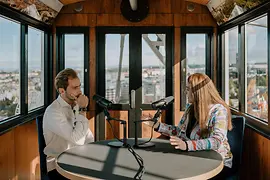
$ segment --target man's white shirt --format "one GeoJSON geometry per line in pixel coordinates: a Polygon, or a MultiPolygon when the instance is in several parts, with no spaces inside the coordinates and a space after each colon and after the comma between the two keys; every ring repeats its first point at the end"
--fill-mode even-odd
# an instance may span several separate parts
{"type": "Polygon", "coordinates": [[[74,146],[87,144],[94,141],[93,135],[89,127],[89,122],[87,118],[79,113],[79,106],[77,105],[72,109],[71,105],[70,105],[59,95],[57,99],[49,106],[47,108],[44,114],[43,121],[43,132],[45,140],[46,146],[44,152],[47,156],[47,166],[48,172],[55,169],[55,159],[59,154],[68,149],[74,146]]]}

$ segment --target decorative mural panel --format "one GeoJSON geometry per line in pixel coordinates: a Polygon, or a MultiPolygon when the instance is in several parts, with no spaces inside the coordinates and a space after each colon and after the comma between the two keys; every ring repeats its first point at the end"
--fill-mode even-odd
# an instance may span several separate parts
{"type": "Polygon", "coordinates": [[[248,10],[253,8],[259,5],[264,2],[268,1],[270,0],[209,0],[209,1],[207,5],[208,8],[211,13],[216,20],[218,25],[220,25],[241,14],[248,10]]]}
{"type": "Polygon", "coordinates": [[[40,21],[42,21],[48,24],[52,24],[54,18],[57,16],[58,12],[45,4],[39,0],[0,0],[0,2],[2,2],[7,5],[28,15],[40,21]]]}

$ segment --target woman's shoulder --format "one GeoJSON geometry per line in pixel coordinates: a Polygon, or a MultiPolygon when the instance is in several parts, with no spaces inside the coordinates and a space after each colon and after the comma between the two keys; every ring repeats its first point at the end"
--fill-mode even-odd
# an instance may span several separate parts
{"type": "Polygon", "coordinates": [[[212,105],[212,107],[210,109],[210,113],[213,114],[217,114],[222,113],[226,114],[227,112],[227,108],[222,104],[216,104],[212,105]]]}

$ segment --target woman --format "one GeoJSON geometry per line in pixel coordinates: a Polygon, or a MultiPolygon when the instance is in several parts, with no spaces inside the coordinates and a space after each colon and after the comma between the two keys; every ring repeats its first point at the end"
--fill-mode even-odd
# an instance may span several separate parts
{"type": "MultiPolygon", "coordinates": [[[[159,122],[154,125],[155,130],[163,134],[163,135],[170,136],[170,143],[177,149],[188,151],[210,150],[211,149],[216,151],[221,154],[224,160],[225,167],[223,171],[227,171],[228,169],[232,167],[232,154],[230,151],[230,147],[228,143],[227,136],[227,131],[232,129],[232,126],[230,110],[228,106],[220,96],[213,83],[209,77],[204,74],[197,73],[188,77],[188,81],[186,89],[186,92],[188,96],[188,104],[185,112],[182,118],[177,126],[168,125],[163,123],[159,123],[159,122]]],[[[147,122],[148,126],[153,126],[153,122],[147,122]]]]}

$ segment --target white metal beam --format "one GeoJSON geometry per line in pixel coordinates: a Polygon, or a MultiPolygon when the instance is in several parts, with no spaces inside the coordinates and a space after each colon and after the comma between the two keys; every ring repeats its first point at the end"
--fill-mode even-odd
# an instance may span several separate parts
{"type": "Polygon", "coordinates": [[[130,5],[132,10],[135,11],[137,10],[137,6],[138,4],[137,0],[128,0],[130,1],[130,5]]]}

